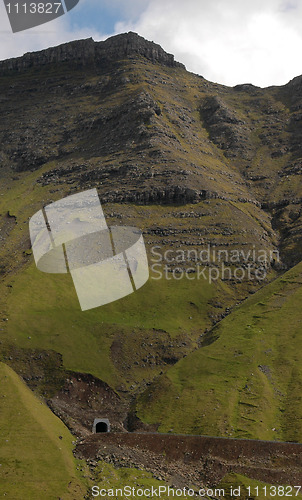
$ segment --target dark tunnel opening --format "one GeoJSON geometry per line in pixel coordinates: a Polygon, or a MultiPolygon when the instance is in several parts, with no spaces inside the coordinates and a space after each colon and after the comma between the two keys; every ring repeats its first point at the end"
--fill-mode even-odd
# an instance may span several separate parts
{"type": "Polygon", "coordinates": [[[108,431],[108,424],[105,422],[98,422],[96,425],[95,432],[98,433],[107,433],[108,431]]]}

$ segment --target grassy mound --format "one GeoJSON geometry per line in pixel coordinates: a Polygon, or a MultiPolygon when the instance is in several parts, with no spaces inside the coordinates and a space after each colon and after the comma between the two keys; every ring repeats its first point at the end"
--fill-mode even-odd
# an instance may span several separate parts
{"type": "Polygon", "coordinates": [[[72,500],[81,499],[85,496],[86,487],[77,470],[77,465],[72,453],[73,446],[72,442],[73,437],[61,421],[53,415],[43,402],[34,396],[11,368],[0,362],[0,386],[1,402],[0,425],[1,432],[0,473],[0,491],[5,498],[17,500],[39,500],[43,498],[48,500],[61,498],[72,500]]]}

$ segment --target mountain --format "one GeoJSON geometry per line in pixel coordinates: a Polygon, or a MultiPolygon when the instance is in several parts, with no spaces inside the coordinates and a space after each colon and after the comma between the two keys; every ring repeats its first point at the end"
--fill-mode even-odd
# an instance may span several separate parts
{"type": "Polygon", "coordinates": [[[302,442],[301,422],[300,315],[301,254],[302,76],[283,86],[264,89],[248,84],[226,87],[189,72],[160,46],[130,32],[100,42],[81,40],[0,62],[0,102],[2,119],[0,125],[0,312],[1,360],[23,378],[36,395],[44,398],[54,413],[81,439],[90,434],[93,420],[101,413],[110,417],[113,431],[155,431],[302,442]],[[140,227],[144,234],[152,277],[141,290],[117,302],[82,313],[69,275],[43,274],[34,266],[27,221],[41,208],[64,197],[91,188],[97,188],[108,224],[140,227]],[[230,268],[222,277],[222,266],[230,268]]]}

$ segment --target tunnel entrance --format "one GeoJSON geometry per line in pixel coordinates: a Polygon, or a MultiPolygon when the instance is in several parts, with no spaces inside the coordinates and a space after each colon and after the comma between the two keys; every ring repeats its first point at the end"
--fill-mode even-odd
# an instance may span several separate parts
{"type": "Polygon", "coordinates": [[[103,422],[98,422],[96,425],[96,431],[94,432],[99,433],[109,432],[108,431],[108,427],[107,423],[103,422]]]}
{"type": "Polygon", "coordinates": [[[93,425],[92,433],[106,433],[110,432],[110,423],[108,419],[95,419],[93,425]]]}

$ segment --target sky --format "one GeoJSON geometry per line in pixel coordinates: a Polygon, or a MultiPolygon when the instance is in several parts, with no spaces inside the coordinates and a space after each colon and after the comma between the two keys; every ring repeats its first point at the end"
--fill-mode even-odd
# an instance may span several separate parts
{"type": "Polygon", "coordinates": [[[187,69],[212,81],[231,86],[243,83],[251,83],[262,87],[286,84],[290,79],[302,74],[302,0],[132,0],[80,0],[77,6],[64,16],[38,27],[18,33],[12,33],[6,13],[4,3],[0,1],[0,60],[15,57],[28,52],[39,50],[73,40],[92,37],[96,41],[103,40],[113,35],[129,31],[133,31],[148,39],[160,44],[166,51],[174,54],[176,59],[186,65],[187,69]]]}

